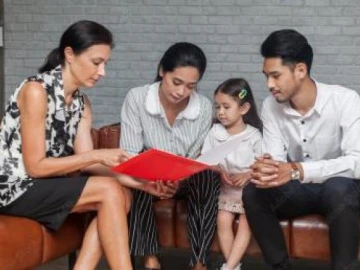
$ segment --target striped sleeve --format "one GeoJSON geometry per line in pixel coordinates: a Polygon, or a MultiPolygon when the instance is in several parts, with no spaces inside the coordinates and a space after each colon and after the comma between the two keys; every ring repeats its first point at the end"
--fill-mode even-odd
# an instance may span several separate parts
{"type": "Polygon", "coordinates": [[[202,96],[201,103],[201,112],[198,121],[199,127],[198,138],[190,149],[187,156],[191,158],[197,158],[200,154],[201,149],[205,139],[211,127],[212,121],[212,114],[213,116],[212,107],[212,103],[204,96],[202,96]]]}
{"type": "Polygon", "coordinates": [[[124,101],[121,112],[121,126],[120,147],[125,150],[129,153],[134,155],[140,153],[144,146],[143,137],[143,128],[141,123],[139,105],[136,99],[137,98],[136,93],[136,88],[129,91],[124,101]]]}

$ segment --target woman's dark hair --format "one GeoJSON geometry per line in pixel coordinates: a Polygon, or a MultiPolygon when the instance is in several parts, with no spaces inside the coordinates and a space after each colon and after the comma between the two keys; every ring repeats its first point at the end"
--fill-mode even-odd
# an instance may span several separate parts
{"type": "Polygon", "coordinates": [[[59,65],[64,66],[65,62],[65,56],[64,51],[66,47],[71,47],[75,55],[79,55],[90,47],[94,45],[104,44],[108,45],[112,48],[114,47],[112,34],[107,28],[100,24],[92,21],[82,20],[75,23],[68,27],[61,37],[58,48],[54,49],[47,57],[44,64],[39,69],[40,73],[48,71],[54,68],[59,65]]]}
{"type": "Polygon", "coordinates": [[[206,57],[203,51],[197,46],[193,44],[185,42],[174,43],[171,47],[169,47],[162,57],[158,65],[157,74],[155,80],[155,82],[163,80],[159,74],[161,68],[164,73],[171,72],[175,69],[179,67],[185,67],[189,66],[197,68],[199,75],[199,80],[201,79],[205,71],[207,62],[206,57]]]}
{"type": "Polygon", "coordinates": [[[261,45],[261,53],[264,58],[276,57],[280,57],[285,65],[293,66],[298,63],[305,63],[307,67],[308,74],[310,74],[313,58],[313,52],[312,48],[305,37],[297,31],[290,29],[283,29],[271,33],[261,45]]]}
{"type": "Polygon", "coordinates": [[[247,102],[250,104],[250,108],[248,112],[243,116],[244,123],[249,124],[254,127],[258,129],[262,132],[262,122],[258,114],[255,102],[252,91],[249,84],[245,79],[239,78],[231,78],[220,84],[214,92],[215,97],[218,93],[222,93],[231,96],[234,100],[238,102],[239,106],[241,106],[247,102]]]}

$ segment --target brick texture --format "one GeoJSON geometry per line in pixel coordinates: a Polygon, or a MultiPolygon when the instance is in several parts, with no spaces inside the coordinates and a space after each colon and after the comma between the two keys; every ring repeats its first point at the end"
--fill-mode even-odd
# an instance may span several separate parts
{"type": "Polygon", "coordinates": [[[312,45],[315,53],[312,75],[316,79],[326,83],[341,84],[360,92],[360,0],[172,0],[4,0],[5,75],[5,100],[26,76],[33,75],[51,49],[56,47],[61,34],[68,25],[80,19],[95,20],[107,26],[115,35],[116,45],[112,54],[112,58],[107,67],[107,76],[95,88],[85,90],[93,104],[94,118],[94,127],[119,121],[122,102],[127,92],[130,88],[151,82],[155,76],[157,64],[163,52],[173,43],[179,41],[187,41],[195,43],[204,49],[208,59],[208,67],[204,77],[199,86],[199,91],[210,97],[218,84],[230,77],[244,77],[250,82],[259,106],[268,93],[262,73],[262,59],[259,54],[260,44],[270,32],[283,28],[293,28],[305,34],[312,45]]]}

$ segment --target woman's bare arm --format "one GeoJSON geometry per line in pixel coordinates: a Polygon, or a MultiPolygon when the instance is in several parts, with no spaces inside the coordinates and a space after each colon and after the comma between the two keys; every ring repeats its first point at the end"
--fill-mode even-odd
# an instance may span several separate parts
{"type": "Polygon", "coordinates": [[[113,164],[118,164],[121,160],[127,158],[126,153],[119,149],[94,150],[76,154],[71,156],[58,158],[46,158],[45,135],[45,122],[47,110],[47,95],[40,83],[34,82],[28,82],[23,87],[19,94],[17,101],[20,112],[22,150],[25,168],[27,172],[31,177],[38,178],[53,176],[58,176],[73,172],[95,163],[113,164]]]}

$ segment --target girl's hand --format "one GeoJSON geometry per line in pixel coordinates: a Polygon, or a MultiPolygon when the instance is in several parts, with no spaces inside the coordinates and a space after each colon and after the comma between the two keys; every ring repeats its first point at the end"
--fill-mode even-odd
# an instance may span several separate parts
{"type": "Polygon", "coordinates": [[[118,164],[127,160],[131,158],[131,155],[127,153],[127,152],[123,150],[118,148],[113,148],[115,149],[101,149],[95,150],[96,152],[96,158],[100,158],[100,163],[106,166],[112,167],[118,165],[118,164]]]}
{"type": "Polygon", "coordinates": [[[221,170],[220,173],[221,180],[231,186],[233,185],[233,183],[229,174],[223,170],[221,170]]]}
{"type": "Polygon", "coordinates": [[[243,187],[250,181],[251,177],[251,171],[243,173],[238,173],[231,176],[231,181],[233,186],[240,187],[242,188],[243,187]]]}

